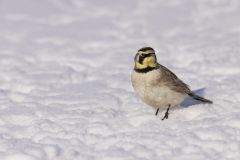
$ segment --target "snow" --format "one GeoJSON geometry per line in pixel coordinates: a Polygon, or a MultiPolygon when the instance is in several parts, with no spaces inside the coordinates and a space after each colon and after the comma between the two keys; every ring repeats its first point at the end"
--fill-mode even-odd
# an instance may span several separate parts
{"type": "Polygon", "coordinates": [[[126,0],[116,1],[104,0],[100,1],[74,0],[0,0],[0,134],[0,160],[136,160],[195,160],[214,159],[235,160],[240,159],[240,48],[240,2],[236,0],[170,0],[166,1],[156,0],[126,0]],[[159,62],[172,70],[194,90],[199,94],[214,101],[212,105],[200,104],[188,99],[179,107],[170,111],[169,119],[162,121],[165,110],[160,111],[158,117],[154,116],[155,110],[140,101],[133,92],[130,81],[130,74],[133,67],[133,58],[138,49],[145,46],[152,46],[156,51],[159,62]]]}

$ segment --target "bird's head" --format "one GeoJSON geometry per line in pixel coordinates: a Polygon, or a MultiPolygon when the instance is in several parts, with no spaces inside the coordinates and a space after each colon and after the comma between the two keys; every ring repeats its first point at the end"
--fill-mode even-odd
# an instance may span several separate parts
{"type": "Polygon", "coordinates": [[[157,60],[154,49],[150,47],[145,47],[140,49],[139,49],[136,55],[134,61],[135,59],[135,70],[154,69],[157,67],[157,60]]]}

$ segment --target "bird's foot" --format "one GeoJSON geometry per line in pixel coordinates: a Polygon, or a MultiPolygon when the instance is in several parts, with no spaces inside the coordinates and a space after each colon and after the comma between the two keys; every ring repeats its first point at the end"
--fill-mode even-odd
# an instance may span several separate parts
{"type": "Polygon", "coordinates": [[[166,112],[165,113],[164,118],[163,116],[162,120],[167,119],[168,119],[169,114],[169,110],[171,105],[169,105],[166,112]]]}
{"type": "Polygon", "coordinates": [[[155,114],[157,117],[159,110],[159,108],[158,108],[155,114]]]}

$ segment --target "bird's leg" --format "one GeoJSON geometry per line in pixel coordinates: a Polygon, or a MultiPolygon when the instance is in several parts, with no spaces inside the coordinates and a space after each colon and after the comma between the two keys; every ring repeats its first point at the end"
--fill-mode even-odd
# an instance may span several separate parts
{"type": "Polygon", "coordinates": [[[168,117],[169,113],[168,113],[171,106],[170,103],[169,105],[166,112],[165,113],[164,118],[163,116],[162,120],[167,119],[168,119],[168,117]]]}
{"type": "Polygon", "coordinates": [[[157,108],[157,110],[155,114],[157,117],[159,110],[159,108],[157,108]]]}

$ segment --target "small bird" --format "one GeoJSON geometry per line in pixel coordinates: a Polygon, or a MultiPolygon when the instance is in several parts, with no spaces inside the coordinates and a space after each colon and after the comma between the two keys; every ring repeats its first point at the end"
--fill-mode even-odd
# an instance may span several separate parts
{"type": "Polygon", "coordinates": [[[169,109],[178,105],[185,99],[190,96],[195,99],[204,103],[209,103],[209,104],[213,103],[212,101],[201,97],[192,92],[189,87],[172,72],[167,68],[157,62],[157,60],[154,49],[150,47],[146,47],[139,49],[135,57],[135,65],[133,70],[131,76],[132,85],[137,95],[142,101],[151,106],[157,109],[155,114],[157,117],[160,108],[167,108],[164,116],[161,120],[168,119],[169,109]]]}

